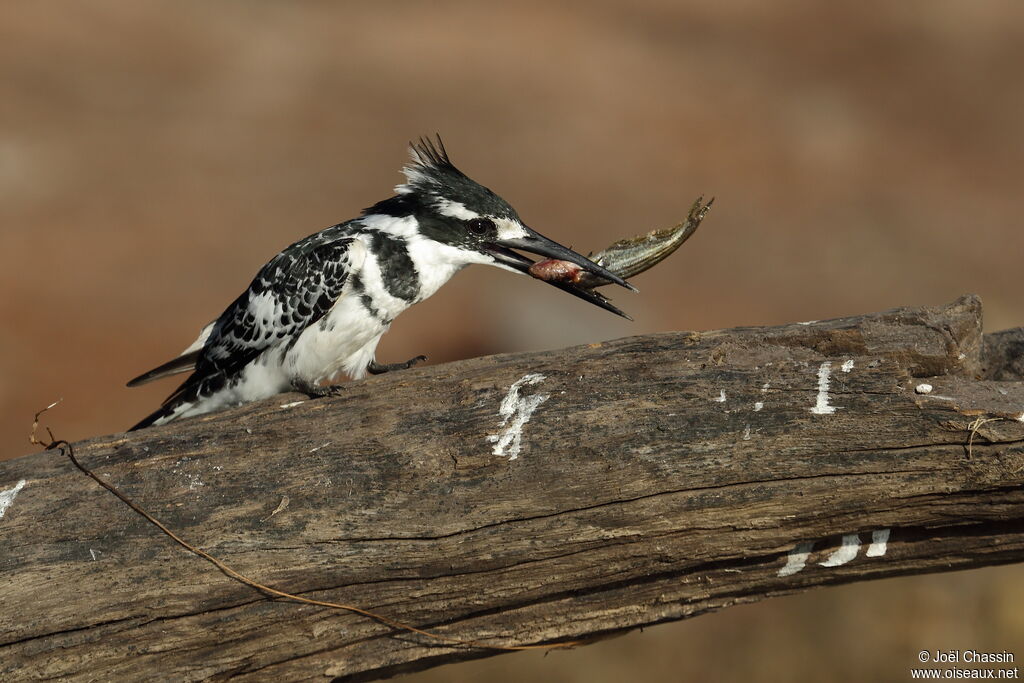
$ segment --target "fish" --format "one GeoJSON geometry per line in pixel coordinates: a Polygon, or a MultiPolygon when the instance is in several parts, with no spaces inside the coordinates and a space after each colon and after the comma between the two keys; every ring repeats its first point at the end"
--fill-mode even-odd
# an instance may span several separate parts
{"type": "MultiPolygon", "coordinates": [[[[588,258],[625,280],[648,270],[668,257],[693,235],[711,208],[714,198],[704,203],[702,195],[693,204],[685,220],[672,228],[657,230],[631,238],[618,241],[596,254],[590,254],[588,258]]],[[[588,272],[572,263],[555,259],[547,259],[533,264],[529,269],[529,273],[536,278],[550,282],[557,282],[587,290],[592,290],[612,283],[611,281],[588,272]]]]}
{"type": "Polygon", "coordinates": [[[571,262],[555,259],[547,259],[534,263],[528,270],[529,274],[538,279],[550,282],[570,282],[578,285],[582,277],[583,269],[579,266],[571,262]]]}

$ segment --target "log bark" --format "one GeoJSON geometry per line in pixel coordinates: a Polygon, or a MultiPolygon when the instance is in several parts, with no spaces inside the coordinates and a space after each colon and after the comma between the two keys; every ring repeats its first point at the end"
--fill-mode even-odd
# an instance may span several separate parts
{"type": "MultiPolygon", "coordinates": [[[[294,394],[170,425],[75,443],[81,461],[196,545],[262,583],[303,596],[348,603],[445,635],[507,645],[591,639],[816,586],[1021,561],[1024,553],[1024,387],[1019,380],[1021,330],[982,338],[980,301],[966,296],[946,307],[899,310],[825,322],[636,337],[549,352],[502,355],[404,371],[350,383],[340,397],[312,400],[294,394]]],[[[295,680],[323,676],[367,680],[501,651],[441,643],[346,612],[270,599],[182,549],[55,452],[47,451],[0,463],[0,675],[7,678],[295,680]]]]}

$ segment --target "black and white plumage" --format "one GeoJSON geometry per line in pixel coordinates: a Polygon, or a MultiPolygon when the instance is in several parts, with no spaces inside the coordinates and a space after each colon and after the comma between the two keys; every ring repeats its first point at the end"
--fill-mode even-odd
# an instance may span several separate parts
{"type": "MultiPolygon", "coordinates": [[[[173,374],[192,371],[190,376],[156,411],[131,428],[137,429],[256,400],[297,389],[313,396],[332,392],[319,384],[343,372],[353,378],[410,366],[424,357],[390,365],[377,364],[374,354],[377,343],[399,313],[432,295],[458,271],[469,264],[487,264],[526,274],[532,261],[512,249],[570,261],[597,275],[630,288],[628,284],[600,266],[529,229],[509,204],[453,166],[439,138],[436,145],[426,140],[411,146],[412,162],[403,169],[408,181],[396,188],[396,195],[365,210],[360,217],[322,230],[287,247],[261,269],[250,285],[180,356],[129,382],[130,387],[173,374]]],[[[622,313],[601,296],[559,281],[549,283],[613,312],[622,313]]]]}

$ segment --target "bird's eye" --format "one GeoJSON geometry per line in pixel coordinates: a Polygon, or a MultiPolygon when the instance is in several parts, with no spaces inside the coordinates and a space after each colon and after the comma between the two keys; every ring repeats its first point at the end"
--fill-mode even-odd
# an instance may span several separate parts
{"type": "Polygon", "coordinates": [[[468,222],[468,228],[471,233],[475,235],[482,236],[496,231],[496,226],[492,220],[485,218],[474,218],[468,222]]]}

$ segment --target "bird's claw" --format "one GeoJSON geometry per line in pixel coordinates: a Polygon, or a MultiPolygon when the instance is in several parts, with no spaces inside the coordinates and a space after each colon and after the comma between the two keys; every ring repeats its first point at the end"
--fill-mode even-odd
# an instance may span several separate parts
{"type": "Polygon", "coordinates": [[[344,390],[342,385],[338,384],[323,386],[301,380],[294,380],[292,383],[292,388],[297,391],[306,394],[310,399],[341,395],[344,390]]]}
{"type": "Polygon", "coordinates": [[[367,371],[371,374],[377,375],[396,370],[401,370],[410,368],[420,362],[428,360],[425,355],[419,355],[415,357],[403,362],[387,364],[381,364],[373,360],[367,365],[367,371]]]}

